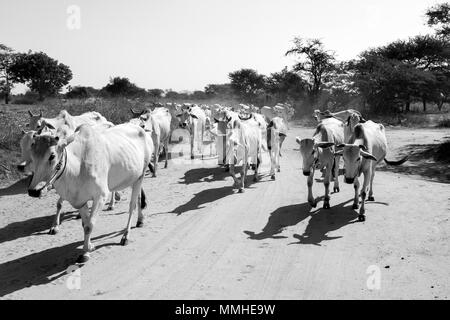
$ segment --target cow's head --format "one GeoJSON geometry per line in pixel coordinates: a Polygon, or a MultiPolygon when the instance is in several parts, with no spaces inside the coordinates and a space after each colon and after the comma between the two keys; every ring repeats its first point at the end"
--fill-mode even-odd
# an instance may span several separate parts
{"type": "Polygon", "coordinates": [[[342,155],[344,162],[344,166],[345,170],[344,179],[347,184],[352,184],[359,175],[361,170],[362,162],[362,158],[370,160],[377,161],[377,160],[373,155],[368,152],[366,147],[362,145],[344,144],[336,146],[343,149],[335,153],[335,156],[342,155]]]}
{"type": "Polygon", "coordinates": [[[43,114],[41,109],[38,115],[37,113],[36,115],[31,112],[31,110],[28,110],[28,113],[30,117],[30,121],[26,126],[31,130],[37,130],[42,127],[43,118],[43,114]]]}
{"type": "Polygon", "coordinates": [[[65,151],[66,146],[70,144],[74,139],[75,134],[65,139],[60,139],[59,137],[50,135],[35,135],[31,147],[32,168],[34,173],[28,189],[28,194],[33,197],[40,197],[42,190],[51,185],[63,169],[62,167],[62,163],[65,151]]]}
{"type": "MultiPolygon", "coordinates": [[[[321,157],[325,156],[323,155],[324,150],[334,146],[334,142],[317,142],[313,139],[309,138],[301,139],[297,136],[296,141],[300,147],[300,153],[302,157],[303,167],[303,176],[309,176],[311,172],[318,163],[321,162],[321,157]]],[[[331,151],[329,149],[330,156],[332,156],[331,151]]]]}
{"type": "Polygon", "coordinates": [[[33,138],[36,133],[36,131],[32,130],[27,132],[23,130],[22,131],[23,136],[20,141],[21,155],[21,160],[19,164],[18,163],[17,168],[20,172],[24,172],[28,171],[31,163],[31,146],[33,142],[33,138]]]}

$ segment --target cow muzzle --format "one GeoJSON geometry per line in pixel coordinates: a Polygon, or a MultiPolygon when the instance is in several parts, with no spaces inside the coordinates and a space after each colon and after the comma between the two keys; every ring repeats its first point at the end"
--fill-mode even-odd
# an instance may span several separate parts
{"type": "Polygon", "coordinates": [[[310,171],[303,171],[303,175],[305,176],[309,176],[310,175],[310,171]]]}
{"type": "Polygon", "coordinates": [[[19,164],[18,163],[17,168],[19,172],[24,172],[25,170],[25,168],[26,164],[20,163],[22,164],[19,164]]]}
{"type": "Polygon", "coordinates": [[[349,184],[353,184],[355,179],[356,178],[351,178],[345,177],[345,183],[349,184]]]}

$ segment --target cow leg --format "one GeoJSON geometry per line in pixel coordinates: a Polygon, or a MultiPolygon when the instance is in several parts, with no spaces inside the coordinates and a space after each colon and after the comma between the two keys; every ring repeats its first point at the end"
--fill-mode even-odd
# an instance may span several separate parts
{"type": "Polygon", "coordinates": [[[273,150],[269,150],[270,159],[271,163],[271,166],[270,171],[271,179],[274,180],[276,179],[275,174],[276,161],[275,160],[275,153],[277,153],[273,150]]]}
{"type": "Polygon", "coordinates": [[[144,223],[144,216],[142,211],[147,205],[146,203],[144,190],[143,190],[141,186],[141,191],[138,196],[137,203],[138,218],[137,222],[136,227],[139,228],[143,227],[144,223]]]}
{"type": "Polygon", "coordinates": [[[357,209],[359,208],[359,186],[360,186],[359,182],[359,178],[357,177],[355,177],[354,186],[354,191],[355,193],[354,198],[354,202],[352,208],[356,210],[357,209]]]}
{"type": "Polygon", "coordinates": [[[241,169],[241,185],[239,189],[239,193],[244,193],[245,187],[245,183],[247,171],[247,162],[245,159],[243,162],[243,165],[241,169]]]}
{"type": "Polygon", "coordinates": [[[261,154],[259,150],[257,157],[257,161],[256,168],[254,174],[254,182],[257,182],[259,180],[258,175],[259,167],[261,163],[262,159],[261,161],[261,154]]]}
{"type": "Polygon", "coordinates": [[[365,202],[367,194],[367,192],[370,180],[371,173],[372,173],[370,168],[368,172],[364,172],[364,178],[363,185],[361,191],[361,207],[359,213],[359,218],[358,216],[359,221],[365,221],[365,202]]]}
{"type": "Polygon", "coordinates": [[[314,174],[315,169],[313,168],[311,171],[307,181],[308,193],[308,201],[311,206],[311,207],[315,208],[317,205],[317,204],[314,197],[313,198],[312,190],[314,174]]]}
{"type": "Polygon", "coordinates": [[[80,210],[80,214],[81,214],[84,233],[84,247],[83,245],[84,254],[78,258],[77,262],[83,263],[88,261],[90,257],[90,252],[95,250],[95,246],[91,242],[91,235],[95,224],[96,218],[96,214],[98,210],[103,204],[102,197],[94,199],[90,212],[86,203],[80,210]]]}
{"type": "Polygon", "coordinates": [[[190,138],[190,142],[191,156],[191,160],[195,159],[194,158],[194,140],[195,130],[194,133],[191,133],[190,138]]]}
{"type": "Polygon", "coordinates": [[[202,126],[202,129],[200,139],[200,144],[199,149],[200,147],[201,157],[203,161],[204,153],[204,126],[202,126]]]}
{"type": "Polygon", "coordinates": [[[369,192],[368,201],[375,201],[375,200],[373,196],[373,182],[375,174],[375,169],[376,165],[375,161],[372,165],[372,171],[371,175],[370,182],[369,192]]]}
{"type": "Polygon", "coordinates": [[[142,180],[141,181],[141,177],[138,181],[133,184],[131,198],[129,208],[129,215],[127,225],[121,240],[120,243],[123,247],[124,246],[128,244],[129,236],[131,228],[131,222],[133,214],[134,209],[136,208],[136,204],[138,203],[138,199],[141,199],[141,194],[140,196],[142,180]]]}
{"type": "Polygon", "coordinates": [[[164,144],[165,156],[165,167],[163,168],[167,168],[168,167],[168,163],[169,151],[168,147],[169,145],[168,140],[167,138],[164,144]]]}
{"type": "Polygon", "coordinates": [[[280,137],[279,152],[278,152],[280,157],[282,157],[281,151],[282,145],[285,139],[285,136],[283,135],[281,136],[280,137]]]}
{"type": "Polygon", "coordinates": [[[230,164],[229,166],[229,170],[230,174],[232,177],[234,181],[234,186],[238,187],[239,183],[238,179],[236,178],[235,171],[235,166],[234,164],[230,164]]]}
{"type": "Polygon", "coordinates": [[[330,164],[328,164],[326,168],[324,180],[325,194],[323,208],[326,209],[330,209],[330,202],[329,204],[330,199],[329,188],[332,169],[330,164]]]}
{"type": "Polygon", "coordinates": [[[152,177],[156,177],[157,167],[159,159],[160,151],[160,144],[159,137],[156,137],[154,145],[154,151],[153,168],[153,172],[152,177]]]}
{"type": "Polygon", "coordinates": [[[339,178],[338,180],[339,172],[339,165],[341,156],[336,156],[334,159],[334,183],[333,192],[337,193],[338,192],[340,191],[339,184],[339,178]]]}
{"type": "Polygon", "coordinates": [[[50,236],[51,235],[54,235],[58,233],[59,232],[60,218],[61,211],[62,207],[63,199],[60,197],[58,200],[56,205],[57,209],[54,220],[52,226],[49,231],[50,236]]]}
{"type": "Polygon", "coordinates": [[[107,210],[110,211],[114,209],[115,201],[115,192],[113,192],[115,191],[111,192],[111,198],[109,202],[109,204],[107,210]]]}

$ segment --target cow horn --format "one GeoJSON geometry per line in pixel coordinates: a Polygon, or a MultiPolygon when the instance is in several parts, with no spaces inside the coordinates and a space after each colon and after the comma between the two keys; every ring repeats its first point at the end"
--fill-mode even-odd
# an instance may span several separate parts
{"type": "Polygon", "coordinates": [[[29,113],[30,117],[34,117],[33,112],[32,114],[31,110],[28,110],[28,115],[29,113]]]}
{"type": "Polygon", "coordinates": [[[39,117],[42,117],[43,115],[42,109],[41,111],[40,109],[39,117]]]}

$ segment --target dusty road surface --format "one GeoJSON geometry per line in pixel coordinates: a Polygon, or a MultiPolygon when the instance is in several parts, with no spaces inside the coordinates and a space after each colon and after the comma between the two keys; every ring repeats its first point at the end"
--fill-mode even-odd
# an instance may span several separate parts
{"type": "MultiPolygon", "coordinates": [[[[161,169],[157,178],[146,177],[144,184],[149,203],[144,228],[132,230],[130,242],[126,247],[118,246],[127,218],[128,200],[121,200],[113,211],[103,211],[98,218],[94,233],[96,249],[88,263],[69,275],[66,271],[74,262],[81,251],[83,235],[81,221],[76,219],[76,211],[66,202],[63,207],[64,218],[58,235],[48,235],[57,198],[54,192],[39,200],[25,195],[26,180],[0,189],[0,297],[8,299],[225,299],[399,299],[448,299],[450,294],[450,185],[419,176],[407,175],[386,170],[377,172],[374,184],[375,201],[367,204],[367,221],[357,223],[357,214],[350,208],[354,188],[341,182],[341,192],[331,196],[331,210],[323,210],[321,200],[316,209],[311,209],[306,200],[306,179],[301,173],[301,163],[295,136],[310,137],[314,129],[294,127],[289,132],[281,162],[282,170],[275,182],[264,176],[257,184],[251,184],[244,194],[238,194],[232,187],[232,179],[210,159],[202,163],[176,160],[179,152],[174,153],[168,169],[161,169]]],[[[396,158],[396,148],[409,143],[431,143],[449,134],[447,130],[388,130],[388,139],[394,140],[388,158],[396,158]]],[[[324,193],[322,183],[314,182],[314,195],[319,198],[324,193]]],[[[268,173],[268,160],[266,154],[264,158],[263,175],[268,173]]],[[[127,198],[130,192],[125,192],[122,198],[127,198]]]]}

